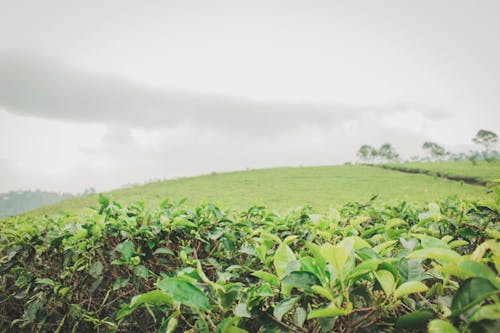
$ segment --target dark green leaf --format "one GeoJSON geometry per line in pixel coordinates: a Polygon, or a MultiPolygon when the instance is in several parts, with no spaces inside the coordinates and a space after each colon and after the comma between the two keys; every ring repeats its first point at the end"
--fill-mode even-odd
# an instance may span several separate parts
{"type": "Polygon", "coordinates": [[[163,247],[161,248],[159,248],[154,251],[154,254],[165,254],[173,256],[175,255],[174,252],[167,248],[163,247]]]}
{"type": "Polygon", "coordinates": [[[482,278],[470,278],[464,281],[456,293],[453,298],[451,309],[453,313],[452,312],[452,316],[457,316],[471,308],[473,306],[481,302],[487,298],[500,292],[489,280],[482,278]]]}
{"type": "Polygon", "coordinates": [[[409,313],[398,318],[395,327],[397,330],[408,329],[424,329],[427,325],[430,320],[435,317],[433,313],[429,311],[419,311],[415,312],[409,313]]]}
{"type": "Polygon", "coordinates": [[[313,274],[309,272],[303,271],[294,271],[289,274],[280,281],[289,285],[296,288],[308,289],[314,285],[319,285],[320,283],[319,279],[313,274]]]}
{"type": "Polygon", "coordinates": [[[102,274],[103,270],[103,264],[99,261],[95,261],[91,266],[89,270],[89,274],[94,278],[96,279],[102,274]]]}
{"type": "Polygon", "coordinates": [[[122,254],[122,258],[127,262],[129,262],[132,257],[134,253],[134,244],[129,240],[119,244],[116,248],[118,252],[119,252],[122,254]]]}

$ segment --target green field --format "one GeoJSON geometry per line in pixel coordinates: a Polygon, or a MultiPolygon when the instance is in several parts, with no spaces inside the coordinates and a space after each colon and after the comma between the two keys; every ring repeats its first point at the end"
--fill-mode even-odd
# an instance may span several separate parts
{"type": "MultiPolygon", "coordinates": [[[[112,191],[106,194],[113,199],[126,204],[141,200],[149,207],[156,207],[167,197],[175,201],[187,196],[187,206],[193,207],[204,201],[217,203],[224,208],[244,209],[254,205],[262,205],[277,211],[286,212],[297,207],[309,204],[319,210],[337,207],[351,201],[363,202],[369,200],[374,194],[378,194],[378,203],[394,203],[404,200],[416,203],[429,202],[455,195],[465,199],[479,199],[486,196],[486,188],[420,174],[411,174],[367,166],[355,165],[265,169],[216,174],[151,183],[146,185],[112,191]]],[[[70,199],[54,205],[44,207],[31,212],[35,215],[59,213],[66,211],[80,211],[97,203],[97,195],[70,199]]],[[[494,178],[498,174],[496,169],[487,176],[489,171],[481,172],[487,177],[494,178]]]]}
{"type": "Polygon", "coordinates": [[[474,178],[485,181],[491,181],[495,179],[500,179],[500,160],[496,160],[491,162],[479,161],[474,164],[470,161],[452,162],[425,162],[403,163],[390,163],[385,165],[392,167],[402,167],[406,168],[430,171],[435,173],[439,173],[443,175],[465,177],[470,178],[474,178]]]}

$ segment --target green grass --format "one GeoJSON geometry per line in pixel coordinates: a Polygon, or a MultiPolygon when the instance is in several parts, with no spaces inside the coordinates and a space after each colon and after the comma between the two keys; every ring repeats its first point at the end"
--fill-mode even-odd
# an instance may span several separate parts
{"type": "Polygon", "coordinates": [[[388,166],[409,168],[413,169],[426,170],[433,172],[437,172],[451,176],[471,177],[485,181],[491,181],[495,179],[500,179],[500,160],[496,160],[491,162],[479,161],[475,164],[469,161],[455,162],[425,162],[403,163],[393,163],[387,164],[388,166]]]}
{"type": "MultiPolygon", "coordinates": [[[[143,200],[147,207],[156,207],[164,199],[168,197],[174,200],[178,200],[184,197],[188,197],[187,206],[193,207],[204,201],[217,203],[223,208],[245,209],[253,205],[264,205],[269,208],[281,212],[286,212],[299,206],[310,204],[316,209],[321,210],[340,206],[351,201],[363,202],[369,200],[373,194],[379,194],[378,203],[394,203],[403,200],[420,203],[442,199],[455,194],[464,199],[478,199],[486,196],[486,188],[419,174],[410,174],[361,165],[345,165],[341,166],[329,166],[294,168],[277,168],[225,173],[151,183],[146,185],[112,191],[107,194],[113,199],[125,204],[143,200]]],[[[81,211],[85,207],[97,204],[97,195],[87,197],[70,199],[54,205],[43,207],[29,213],[34,215],[59,213],[65,211],[81,211]]]]}

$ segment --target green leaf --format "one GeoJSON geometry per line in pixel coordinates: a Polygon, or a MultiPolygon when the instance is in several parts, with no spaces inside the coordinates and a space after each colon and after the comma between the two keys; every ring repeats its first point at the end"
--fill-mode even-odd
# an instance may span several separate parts
{"type": "Polygon", "coordinates": [[[450,323],[446,321],[437,319],[433,319],[428,325],[428,332],[431,333],[459,333],[459,331],[450,323]]]}
{"type": "Polygon", "coordinates": [[[261,271],[255,271],[251,273],[251,274],[265,281],[270,283],[271,285],[275,287],[279,287],[280,283],[279,278],[273,274],[267,272],[261,271]]]}
{"type": "Polygon", "coordinates": [[[334,299],[334,297],[330,290],[319,285],[315,285],[310,288],[314,291],[314,292],[326,298],[331,301],[335,300],[334,299]]]}
{"type": "Polygon", "coordinates": [[[129,262],[132,257],[134,253],[134,244],[129,240],[126,241],[121,243],[116,247],[116,250],[122,254],[122,258],[127,262],[129,262]]]}
{"type": "Polygon", "coordinates": [[[338,307],[333,303],[330,303],[330,305],[324,308],[316,309],[311,311],[306,319],[321,318],[334,317],[338,316],[347,315],[351,313],[352,309],[352,305],[350,302],[345,310],[338,307]]]}
{"type": "Polygon", "coordinates": [[[473,314],[470,318],[469,321],[473,322],[477,322],[483,320],[499,320],[500,318],[500,304],[490,304],[482,306],[475,312],[473,314]]]}
{"type": "Polygon", "coordinates": [[[289,246],[284,243],[281,243],[274,255],[273,261],[274,265],[277,275],[280,279],[287,275],[287,267],[289,263],[296,260],[296,256],[289,246]]]}
{"type": "Polygon", "coordinates": [[[173,224],[172,222],[172,226],[176,227],[180,227],[180,228],[184,227],[195,228],[196,226],[196,224],[188,220],[181,217],[177,217],[176,219],[175,217],[173,224]]]}
{"type": "Polygon", "coordinates": [[[149,304],[154,305],[173,304],[173,299],[169,295],[164,292],[160,290],[154,290],[149,292],[133,297],[130,303],[130,306],[137,307],[145,303],[149,304]]]}
{"type": "Polygon", "coordinates": [[[312,257],[308,256],[307,256],[300,258],[300,270],[309,272],[313,274],[321,280],[324,281],[325,273],[325,271],[321,271],[316,259],[312,257]]]}
{"type": "Polygon", "coordinates": [[[336,245],[342,247],[346,249],[348,253],[352,251],[352,249],[354,249],[358,250],[362,248],[371,248],[371,246],[367,241],[362,238],[358,236],[352,236],[344,238],[341,242],[340,242],[336,245]]]}
{"type": "Polygon", "coordinates": [[[293,317],[294,321],[294,322],[297,326],[302,327],[307,317],[307,313],[305,309],[302,307],[298,307],[295,312],[293,317]]]}
{"type": "Polygon", "coordinates": [[[424,235],[419,237],[421,242],[421,244],[424,249],[433,248],[437,248],[448,249],[449,247],[447,244],[440,239],[433,237],[424,235]]]}
{"type": "Polygon", "coordinates": [[[103,270],[103,264],[99,261],[95,261],[91,266],[89,270],[89,274],[94,278],[96,279],[102,274],[103,270]]]}
{"type": "Polygon", "coordinates": [[[224,309],[227,309],[232,306],[233,302],[237,299],[241,285],[237,283],[232,283],[224,285],[222,288],[216,288],[216,295],[221,305],[224,309]]]}
{"type": "Polygon", "coordinates": [[[421,262],[421,259],[402,259],[398,264],[398,269],[403,281],[418,281],[422,280],[424,272],[421,262]]]}
{"type": "Polygon", "coordinates": [[[467,277],[479,277],[487,279],[494,283],[496,279],[496,274],[488,267],[484,264],[480,262],[469,260],[464,260],[463,262],[459,263],[458,267],[467,274],[467,277]]]}
{"type": "Polygon", "coordinates": [[[139,265],[135,267],[134,270],[135,275],[144,279],[147,279],[149,276],[149,270],[143,265],[139,265]]]}
{"type": "Polygon", "coordinates": [[[385,250],[390,249],[395,246],[398,242],[397,240],[391,240],[380,244],[374,247],[373,250],[378,254],[382,254],[385,250]]]}
{"type": "Polygon", "coordinates": [[[320,248],[320,253],[331,266],[336,276],[340,277],[343,267],[346,262],[348,257],[348,254],[344,247],[338,246],[334,246],[330,244],[323,244],[320,248]]]}
{"type": "Polygon", "coordinates": [[[396,330],[409,329],[415,330],[416,329],[421,329],[425,328],[429,321],[434,318],[434,314],[430,311],[419,311],[415,312],[409,313],[398,318],[395,326],[396,330]]]}
{"type": "Polygon", "coordinates": [[[377,259],[370,259],[366,261],[365,261],[358,265],[353,269],[349,275],[350,279],[354,280],[358,277],[375,271],[379,266],[381,264],[381,260],[377,259]]]}
{"type": "Polygon", "coordinates": [[[393,291],[395,283],[394,276],[389,271],[385,270],[380,270],[375,273],[375,275],[386,295],[391,295],[393,291]]]}
{"type": "Polygon", "coordinates": [[[240,328],[236,326],[232,326],[228,328],[227,333],[248,333],[248,331],[240,328]]]}
{"type": "Polygon", "coordinates": [[[173,304],[173,299],[169,295],[164,292],[160,290],[154,290],[149,292],[142,294],[133,297],[129,305],[127,305],[120,309],[117,315],[117,319],[120,320],[133,313],[137,307],[143,304],[159,305],[168,304],[173,304]]]}
{"type": "Polygon", "coordinates": [[[453,317],[459,315],[487,298],[500,292],[500,290],[493,285],[489,280],[482,278],[470,278],[465,280],[455,294],[453,298],[452,304],[451,308],[453,317]]]}
{"type": "Polygon", "coordinates": [[[458,254],[454,251],[449,249],[435,248],[426,248],[428,249],[417,250],[409,254],[407,257],[408,258],[431,259],[439,261],[443,261],[447,262],[458,263],[465,259],[458,254]]]}
{"type": "Polygon", "coordinates": [[[394,296],[396,299],[410,294],[415,293],[423,292],[428,290],[428,287],[422,283],[418,281],[409,281],[402,284],[398,287],[394,293],[394,296]]]}
{"type": "Polygon", "coordinates": [[[320,283],[319,279],[313,274],[309,272],[305,271],[294,271],[289,274],[280,281],[289,285],[296,288],[309,289],[314,285],[319,285],[320,283]]]}
{"type": "Polygon", "coordinates": [[[177,302],[194,308],[198,308],[204,310],[209,310],[209,300],[207,296],[198,288],[192,284],[188,282],[178,278],[165,278],[157,283],[158,287],[163,290],[171,296],[177,302]]]}
{"type": "Polygon", "coordinates": [[[159,248],[155,250],[153,254],[164,254],[173,256],[175,255],[174,252],[167,248],[163,247],[161,248],[159,248]]]}
{"type": "Polygon", "coordinates": [[[283,300],[276,305],[273,312],[273,316],[277,318],[280,322],[281,321],[283,316],[294,307],[295,304],[299,301],[300,297],[299,296],[295,296],[283,300]]]}
{"type": "Polygon", "coordinates": [[[386,225],[386,230],[390,230],[403,225],[408,225],[408,223],[400,218],[394,218],[390,220],[389,220],[386,225]]]}
{"type": "Polygon", "coordinates": [[[174,317],[175,318],[171,318],[168,322],[165,333],[173,333],[175,329],[177,326],[178,322],[176,318],[174,317]]]}
{"type": "Polygon", "coordinates": [[[123,288],[127,286],[129,282],[129,280],[123,277],[118,277],[113,283],[113,290],[117,290],[123,288]]]}
{"type": "Polygon", "coordinates": [[[251,318],[252,316],[250,312],[248,310],[247,303],[240,303],[236,305],[234,311],[233,311],[235,316],[240,317],[251,318]]]}
{"type": "Polygon", "coordinates": [[[238,324],[239,318],[237,317],[230,317],[223,319],[217,326],[215,332],[216,333],[228,333],[230,328],[233,327],[238,324]]]}
{"type": "Polygon", "coordinates": [[[313,255],[314,259],[316,260],[316,264],[319,271],[324,272],[326,268],[326,261],[324,257],[320,254],[320,246],[314,243],[307,243],[307,246],[313,255]]]}
{"type": "Polygon", "coordinates": [[[57,284],[52,279],[48,278],[37,278],[36,281],[37,285],[38,284],[48,285],[53,287],[57,284]]]}

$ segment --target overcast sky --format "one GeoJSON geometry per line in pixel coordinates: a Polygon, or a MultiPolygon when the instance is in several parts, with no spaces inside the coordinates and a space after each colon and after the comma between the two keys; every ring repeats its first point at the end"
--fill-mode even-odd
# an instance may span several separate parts
{"type": "Polygon", "coordinates": [[[21,189],[39,189],[78,192],[91,185],[100,191],[157,178],[170,178],[222,171],[281,166],[336,164],[354,160],[358,146],[367,143],[374,145],[391,142],[404,157],[418,154],[423,141],[435,141],[456,152],[473,149],[471,139],[480,127],[500,133],[500,1],[469,0],[359,1],[185,1],[105,1],[101,0],[69,1],[0,1],[0,192],[21,189]]]}

